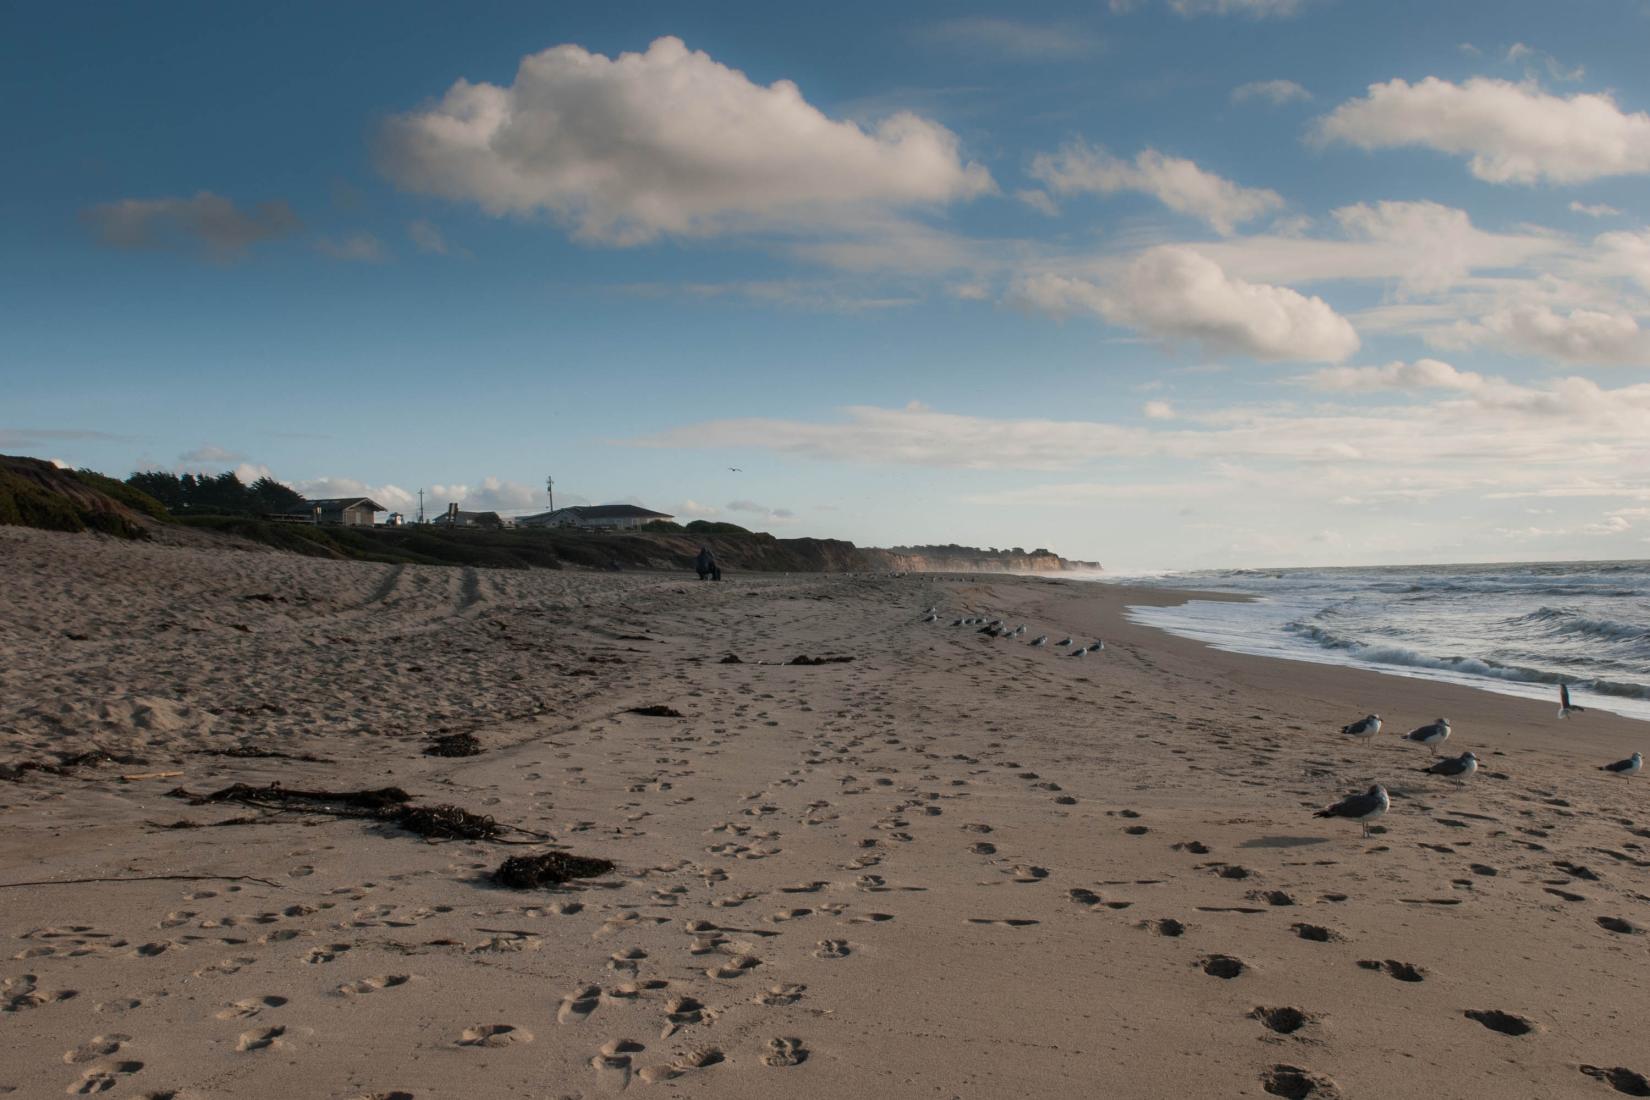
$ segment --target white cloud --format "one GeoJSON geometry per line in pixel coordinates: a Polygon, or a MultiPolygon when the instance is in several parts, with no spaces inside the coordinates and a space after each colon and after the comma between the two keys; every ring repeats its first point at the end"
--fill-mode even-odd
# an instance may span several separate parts
{"type": "Polygon", "coordinates": [[[1511,353],[1553,359],[1568,363],[1599,365],[1650,365],[1650,336],[1641,327],[1630,314],[1578,308],[1563,314],[1545,305],[1527,304],[1492,312],[1476,320],[1460,321],[1432,339],[1442,347],[1488,345],[1511,353]]]}
{"type": "Polygon", "coordinates": [[[420,252],[439,255],[448,255],[449,246],[440,228],[427,219],[420,218],[409,222],[407,228],[408,237],[420,252]]]}
{"type": "Polygon", "coordinates": [[[1650,113],[1625,113],[1608,94],[1579,93],[1566,97],[1549,94],[1532,85],[1475,76],[1460,85],[1431,76],[1412,85],[1401,78],[1370,86],[1365,97],[1345,102],[1317,123],[1315,135],[1321,141],[1343,141],[1368,150],[1406,146],[1422,146],[1470,158],[1469,165],[1474,176],[1492,183],[1577,183],[1609,176],[1650,172],[1650,113]]]}
{"type": "MultiPolygon", "coordinates": [[[[1165,0],[1167,7],[1182,17],[1205,15],[1235,15],[1258,19],[1294,16],[1306,6],[1307,0],[1165,0]]],[[[1110,9],[1116,13],[1128,12],[1140,6],[1141,0],[1110,0],[1110,9]]]]}
{"type": "Polygon", "coordinates": [[[965,16],[945,20],[921,30],[918,36],[930,42],[989,56],[1021,60],[1060,60],[1086,56],[1097,52],[1102,46],[1101,40],[1091,32],[1073,24],[1037,24],[1014,19],[986,16],[965,16]]]}
{"type": "Polygon", "coordinates": [[[1018,189],[1014,194],[1015,198],[1038,212],[1051,217],[1058,216],[1060,211],[1057,203],[1046,191],[1037,188],[1018,189]]]}
{"type": "Polygon", "coordinates": [[[909,111],[891,115],[868,132],[852,122],[831,119],[806,101],[794,83],[782,80],[764,87],[671,36],[654,41],[645,53],[626,53],[611,59],[568,44],[524,57],[511,87],[458,80],[435,106],[393,117],[381,133],[379,162],[384,172],[404,189],[476,203],[492,215],[552,214],[585,239],[621,245],[642,243],[664,235],[698,236],[751,228],[841,227],[869,213],[969,199],[994,189],[986,168],[962,161],[954,133],[909,111]]]}
{"type": "Polygon", "coordinates": [[[677,510],[677,515],[693,518],[703,518],[719,514],[720,510],[713,506],[702,504],[690,499],[684,501],[677,510]]]}
{"type": "Polygon", "coordinates": [[[627,284],[614,288],[622,292],[641,297],[682,296],[702,300],[735,299],[810,311],[852,313],[901,308],[915,304],[921,300],[909,294],[868,294],[863,281],[777,279],[773,280],[750,280],[720,283],[645,283],[627,284]]]}
{"type": "Polygon", "coordinates": [[[1057,314],[1084,309],[1098,314],[1112,323],[1143,331],[1168,344],[1195,342],[1210,353],[1237,353],[1268,361],[1341,361],[1356,351],[1360,343],[1353,326],[1319,297],[1308,297],[1286,287],[1250,282],[1227,274],[1219,265],[1190,247],[1158,246],[1135,256],[1121,276],[1106,284],[1048,273],[1022,279],[1013,296],[1019,301],[1057,314]]]}
{"type": "Polygon", "coordinates": [[[1427,201],[1384,201],[1371,205],[1362,203],[1336,209],[1332,215],[1349,237],[1391,246],[1404,261],[1401,280],[1412,289],[1437,292],[1460,281],[1475,268],[1509,266],[1523,261],[1534,251],[1552,248],[1551,242],[1537,237],[1499,237],[1474,228],[1466,211],[1427,201]]]}
{"type": "Polygon", "coordinates": [[[1159,400],[1147,401],[1143,408],[1144,415],[1149,419],[1158,420],[1165,420],[1174,419],[1177,415],[1173,406],[1170,402],[1159,400]]]}
{"type": "Polygon", "coordinates": [[[782,523],[795,518],[795,513],[791,509],[783,508],[775,508],[749,500],[735,500],[727,504],[727,510],[732,512],[756,514],[762,516],[765,521],[782,523]]]}
{"type": "Polygon", "coordinates": [[[1612,217],[1621,215],[1621,211],[1606,204],[1588,204],[1577,201],[1572,201],[1567,208],[1572,212],[1595,218],[1612,217]]]}
{"type": "Polygon", "coordinates": [[[1313,98],[1311,93],[1301,85],[1293,81],[1285,79],[1273,79],[1246,83],[1233,89],[1230,95],[1231,102],[1240,103],[1252,100],[1264,100],[1274,105],[1280,105],[1291,102],[1308,101],[1313,98]]]}
{"type": "Polygon", "coordinates": [[[1172,210],[1203,220],[1222,235],[1231,234],[1237,224],[1250,221],[1284,206],[1283,198],[1268,189],[1246,188],[1202,169],[1191,160],[1168,156],[1151,147],[1140,152],[1131,163],[1115,157],[1104,150],[1079,141],[1065,146],[1056,154],[1040,154],[1034,159],[1029,173],[1059,195],[1082,193],[1112,194],[1123,190],[1150,194],[1172,210]]]}
{"type": "Polygon", "coordinates": [[[1319,370],[1297,380],[1316,388],[1335,392],[1364,393],[1391,390],[1405,391],[1437,388],[1444,389],[1469,390],[1482,383],[1482,376],[1469,372],[1461,372],[1448,363],[1433,359],[1421,359],[1410,363],[1396,362],[1374,367],[1332,367],[1319,370]]]}
{"type": "Polygon", "coordinates": [[[86,208],[80,219],[94,230],[102,243],[113,248],[182,250],[197,247],[218,260],[238,258],[254,244],[286,237],[299,229],[300,221],[286,202],[277,200],[263,203],[244,211],[231,200],[204,190],[191,197],[167,197],[155,199],[123,199],[86,208]]]}
{"type": "MultiPolygon", "coordinates": [[[[417,506],[417,495],[392,484],[374,486],[352,478],[324,476],[317,478],[300,480],[288,483],[297,491],[308,499],[323,499],[357,497],[369,497],[393,511],[406,511],[417,506]]],[[[427,511],[434,513],[440,511],[433,494],[426,493],[427,511]]]]}
{"type": "Polygon", "coordinates": [[[377,237],[369,233],[357,233],[344,238],[319,237],[314,243],[315,249],[334,259],[352,262],[379,263],[386,258],[384,247],[377,237]]]}
{"type": "Polygon", "coordinates": [[[1633,278],[1646,289],[1650,291],[1650,231],[1634,232],[1621,231],[1601,234],[1594,240],[1590,257],[1597,265],[1602,275],[1633,278]]]}
{"type": "Polygon", "coordinates": [[[238,463],[246,461],[246,456],[211,443],[207,443],[179,456],[179,462],[190,469],[206,466],[233,466],[238,463]]]}
{"type": "Polygon", "coordinates": [[[455,502],[465,511],[497,511],[502,512],[543,510],[548,506],[544,487],[506,481],[488,475],[477,487],[465,484],[431,485],[426,495],[427,508],[441,509],[446,503],[455,502]]]}

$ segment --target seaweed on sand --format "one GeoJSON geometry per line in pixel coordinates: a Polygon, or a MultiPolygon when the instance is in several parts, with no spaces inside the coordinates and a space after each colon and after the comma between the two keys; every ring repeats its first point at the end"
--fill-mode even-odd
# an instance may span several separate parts
{"type": "Polygon", "coordinates": [[[543,886],[560,884],[574,878],[591,878],[610,873],[616,868],[612,862],[604,859],[577,856],[562,852],[551,852],[535,856],[519,856],[506,859],[494,872],[493,879],[501,885],[514,889],[531,889],[543,886]]]}

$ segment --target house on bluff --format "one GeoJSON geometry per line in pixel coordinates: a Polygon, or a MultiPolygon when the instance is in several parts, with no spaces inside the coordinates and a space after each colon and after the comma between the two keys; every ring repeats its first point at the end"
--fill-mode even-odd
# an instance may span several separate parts
{"type": "Polygon", "coordinates": [[[287,509],[283,514],[284,519],[321,525],[370,526],[374,524],[375,514],[389,510],[369,498],[329,498],[325,499],[306,500],[287,509]]]}
{"type": "Polygon", "coordinates": [[[531,527],[576,528],[597,530],[634,529],[653,523],[672,521],[674,516],[627,504],[570,507],[533,515],[517,517],[515,522],[517,527],[531,527]]]}

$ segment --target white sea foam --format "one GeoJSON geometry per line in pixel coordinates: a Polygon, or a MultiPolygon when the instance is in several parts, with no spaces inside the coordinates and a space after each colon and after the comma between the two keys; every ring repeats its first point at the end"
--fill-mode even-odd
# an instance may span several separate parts
{"type": "Polygon", "coordinates": [[[1550,698],[1557,683],[1569,683],[1585,706],[1650,720],[1650,562],[1601,563],[1278,570],[1229,570],[1112,579],[1134,584],[1239,593],[1252,597],[1252,602],[1195,600],[1176,607],[1131,607],[1130,619],[1229,650],[1318,663],[1353,665],[1533,698],[1550,698]]]}

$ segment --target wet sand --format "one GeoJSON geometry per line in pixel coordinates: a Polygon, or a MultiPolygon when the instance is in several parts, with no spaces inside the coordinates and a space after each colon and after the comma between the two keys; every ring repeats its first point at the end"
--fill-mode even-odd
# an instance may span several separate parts
{"type": "Polygon", "coordinates": [[[713,1097],[1632,1096],[1650,1010],[1650,788],[1595,769],[1650,743],[1647,725],[1598,712],[1560,723],[1553,706],[1440,683],[1224,653],[1123,621],[1122,607],[1183,597],[1051,578],[768,576],[705,584],[673,576],[503,572],[377,565],[0,530],[0,765],[97,750],[121,759],[0,781],[0,880],[137,879],[0,889],[0,1094],[152,1097],[598,1097],[626,1090],[713,1097]],[[449,803],[553,839],[427,841],[390,824],[169,797],[272,782],[305,789],[404,788],[418,804],[449,803]],[[614,861],[615,872],[551,889],[512,892],[489,879],[504,858],[555,849],[614,861]],[[1421,773],[1432,755],[1399,734],[1441,714],[1485,765],[1463,788],[1421,773]],[[1108,647],[1080,660],[947,624],[979,612],[1108,647]],[[1394,793],[1376,836],[1311,810],[1377,780],[1394,793]],[[485,751],[462,759],[424,755],[433,736],[469,731],[485,751]],[[1335,730],[1372,709],[1387,721],[1375,743],[1347,742],[1335,730]],[[805,668],[777,663],[805,654],[854,660],[805,668]],[[630,713],[664,705],[681,718],[630,713]]]}

